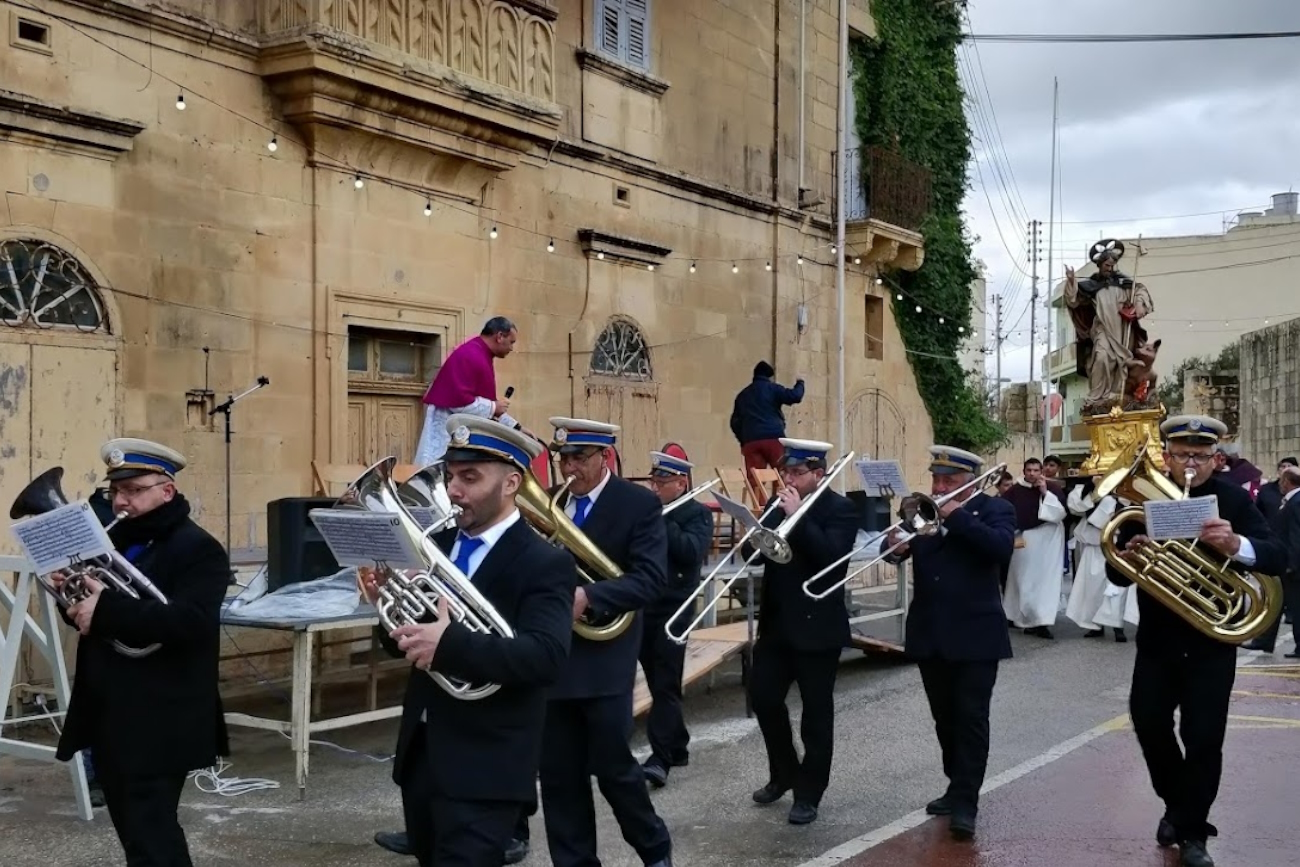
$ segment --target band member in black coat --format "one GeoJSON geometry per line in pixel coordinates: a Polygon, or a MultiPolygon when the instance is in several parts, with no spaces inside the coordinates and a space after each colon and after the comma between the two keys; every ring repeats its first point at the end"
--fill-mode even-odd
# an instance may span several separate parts
{"type": "MultiPolygon", "coordinates": [[[[93,750],[95,773],[129,867],[191,865],[186,839],[178,820],[178,805],[189,771],[209,767],[230,751],[218,689],[220,609],[230,577],[229,559],[221,544],[191,519],[189,502],[177,491],[176,476],[186,465],[184,456],[160,444],[133,438],[113,439],[101,448],[114,513],[127,515],[108,532],[116,548],[167,598],[166,604],[140,590],[140,600],[88,578],[91,596],[67,609],[64,619],[79,630],[76,677],[56,757],[67,762],[83,749],[93,750]],[[131,658],[114,647],[114,641],[131,648],[159,647],[141,658],[131,658]]],[[[64,575],[50,576],[61,586],[64,575]]]]}
{"type": "MultiPolygon", "coordinates": [[[[546,690],[556,680],[570,646],[572,598],[577,579],[573,559],[564,551],[548,544],[522,520],[514,499],[532,459],[543,451],[539,444],[500,423],[460,413],[446,420],[450,441],[446,457],[448,495],[459,511],[456,530],[437,535],[437,546],[512,628],[514,637],[472,631],[449,616],[446,598],[439,598],[435,619],[399,627],[380,637],[389,651],[412,661],[392,777],[401,788],[409,845],[422,867],[501,867],[520,810],[533,799],[542,742],[546,690]],[[501,688],[482,699],[456,699],[434,680],[433,674],[479,686],[496,683],[501,688]]],[[[362,583],[372,603],[379,599],[383,577],[368,569],[362,583]]]]}
{"type": "MultiPolygon", "coordinates": [[[[709,509],[702,503],[692,498],[682,501],[664,516],[667,544],[668,589],[661,598],[646,608],[640,659],[652,700],[645,732],[653,753],[642,765],[646,780],[656,788],[664,787],[671,767],[688,765],[690,735],[682,716],[682,686],[686,648],[668,638],[665,629],[673,615],[697,589],[713,533],[713,519],[709,509]]],[[[686,495],[691,485],[692,462],[662,452],[652,452],[651,485],[665,508],[686,495]]],[[[678,620],[687,621],[691,618],[685,614],[678,620]]]]}
{"type": "MultiPolygon", "coordinates": [[[[651,803],[643,772],[628,745],[633,723],[632,699],[644,617],[637,615],[619,637],[598,642],[575,633],[569,658],[548,700],[540,780],[548,847],[554,867],[586,867],[600,863],[597,856],[597,828],[591,781],[594,776],[626,839],[646,866],[671,867],[671,840],[668,830],[651,803]]],[[[609,470],[618,426],[583,419],[551,418],[554,433],[551,448],[558,452],[560,473],[572,481],[559,504],[581,533],[623,571],[620,578],[580,582],[571,597],[573,622],[585,617],[599,621],[626,612],[638,612],[662,596],[666,587],[666,537],[660,501],[650,490],[618,477],[609,470]]]]}
{"type": "MultiPolygon", "coordinates": [[[[849,644],[850,634],[844,593],[834,593],[820,601],[811,599],[802,588],[807,580],[850,552],[860,524],[857,510],[846,497],[824,488],[786,538],[794,554],[788,564],[764,561],[758,629],[749,684],[753,710],[763,735],[769,763],[769,780],[751,796],[758,805],[772,804],[793,788],[793,804],[787,819],[793,824],[805,825],[817,819],[819,803],[829,782],[833,753],[834,717],[833,694],[841,650],[849,644]],[[786,700],[791,685],[798,682],[802,704],[801,736],[805,754],[801,763],[796,753],[786,700]]],[[[773,529],[797,511],[825,478],[830,443],[782,438],[783,453],[779,468],[784,486],[771,503],[763,525],[773,529]]],[[[847,561],[819,580],[832,583],[846,575],[847,561]]],[[[747,544],[740,553],[747,558],[753,553],[747,544]]]]}
{"type": "MultiPolygon", "coordinates": [[[[1161,846],[1179,845],[1184,867],[1213,867],[1205,844],[1217,831],[1207,820],[1219,787],[1230,696],[1235,680],[1238,647],[1200,633],[1139,584],[1138,602],[1140,615],[1130,702],[1131,717],[1156,793],[1167,806],[1156,832],[1161,846]],[[1174,732],[1174,710],[1180,710],[1179,744],[1174,732]]],[[[1246,490],[1215,476],[1214,449],[1227,427],[1219,420],[1203,416],[1176,416],[1165,421],[1160,428],[1166,440],[1164,462],[1171,478],[1182,487],[1190,470],[1190,497],[1216,496],[1219,518],[1204,523],[1197,544],[1260,574],[1283,575],[1287,564],[1286,552],[1246,490]]],[[[1115,541],[1124,551],[1133,551],[1148,541],[1146,536],[1129,530],[1115,541]]],[[[1108,563],[1107,578],[1121,587],[1133,583],[1108,563]]]]}
{"type": "MultiPolygon", "coordinates": [[[[950,832],[956,839],[970,839],[975,831],[979,794],[987,767],[990,731],[990,704],[1000,661],[1013,656],[1000,595],[999,578],[1012,557],[1016,530],[1016,510],[1004,499],[985,495],[971,486],[940,506],[941,528],[937,534],[916,536],[887,558],[894,563],[912,557],[914,596],[907,614],[905,649],[908,657],[917,661],[934,721],[948,787],[944,795],[926,805],[931,815],[950,815],[950,832]]],[[[982,469],[983,460],[964,450],[939,445],[931,447],[931,495],[937,499],[970,483],[982,469]]],[[[885,540],[889,548],[907,539],[895,530],[885,540]]]]}
{"type": "MultiPolygon", "coordinates": [[[[1296,614],[1300,612],[1300,576],[1295,567],[1295,559],[1300,556],[1300,509],[1295,508],[1294,493],[1300,485],[1300,473],[1295,458],[1287,457],[1278,462],[1278,479],[1261,486],[1254,503],[1268,521],[1274,533],[1286,547],[1290,563],[1287,574],[1282,576],[1286,597],[1283,616],[1276,619],[1265,633],[1241,646],[1245,650],[1258,650],[1271,654],[1275,651],[1276,640],[1282,624],[1291,622],[1293,637],[1300,640],[1300,621],[1296,620],[1296,614]]],[[[1300,658],[1300,643],[1297,649],[1285,656],[1289,658],[1300,658]]]]}

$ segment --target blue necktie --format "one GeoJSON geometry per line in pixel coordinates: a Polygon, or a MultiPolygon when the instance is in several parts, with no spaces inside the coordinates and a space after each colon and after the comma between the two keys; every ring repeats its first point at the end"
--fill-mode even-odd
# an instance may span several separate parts
{"type": "Polygon", "coordinates": [[[469,561],[473,554],[485,543],[481,538],[467,536],[463,533],[458,536],[459,544],[459,550],[453,562],[461,573],[469,577],[469,561]]]}
{"type": "Polygon", "coordinates": [[[591,499],[587,496],[579,496],[574,499],[575,508],[574,517],[574,523],[577,527],[581,527],[585,521],[587,515],[591,505],[591,499]]]}

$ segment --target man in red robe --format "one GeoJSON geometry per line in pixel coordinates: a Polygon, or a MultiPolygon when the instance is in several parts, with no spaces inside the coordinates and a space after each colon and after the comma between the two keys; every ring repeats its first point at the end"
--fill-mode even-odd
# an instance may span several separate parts
{"type": "Polygon", "coordinates": [[[425,422],[413,461],[416,466],[426,466],[440,459],[449,445],[445,422],[452,414],[463,413],[493,419],[511,428],[522,431],[522,426],[506,413],[510,401],[497,398],[494,364],[496,359],[504,358],[512,352],[518,337],[516,325],[506,317],[498,316],[488,320],[480,334],[459,345],[448,357],[435,376],[423,399],[425,406],[425,422]]]}

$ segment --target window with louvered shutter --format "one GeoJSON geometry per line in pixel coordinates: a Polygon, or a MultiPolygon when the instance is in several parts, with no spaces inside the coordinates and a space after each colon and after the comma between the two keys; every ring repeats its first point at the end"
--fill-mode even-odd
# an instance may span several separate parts
{"type": "Polygon", "coordinates": [[[626,53],[623,59],[630,65],[640,69],[645,69],[649,66],[648,25],[648,10],[649,0],[624,0],[624,6],[626,26],[626,53]]]}
{"type": "Polygon", "coordinates": [[[650,52],[649,41],[649,0],[595,0],[596,39],[601,52],[630,66],[640,69],[648,69],[650,52]]]}

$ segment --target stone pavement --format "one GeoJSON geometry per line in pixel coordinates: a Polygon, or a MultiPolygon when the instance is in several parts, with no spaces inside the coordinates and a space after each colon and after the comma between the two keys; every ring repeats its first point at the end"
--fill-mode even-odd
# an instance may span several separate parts
{"type": "MultiPolygon", "coordinates": [[[[976,841],[957,844],[947,833],[947,819],[926,817],[920,811],[808,862],[803,867],[1030,867],[1041,864],[1056,867],[1171,867],[1178,863],[1177,848],[1161,850],[1153,838],[1163,808],[1151,789],[1139,749],[1126,716],[1121,716],[1066,745],[1068,752],[1022,774],[1013,771],[988,781],[993,790],[983,796],[976,841]]],[[[1296,842],[1300,825],[1294,771],[1300,764],[1300,665],[1279,665],[1271,659],[1268,665],[1240,667],[1230,710],[1223,781],[1211,818],[1222,836],[1210,840],[1210,851],[1220,867],[1279,867],[1297,863],[1296,842]]]]}

